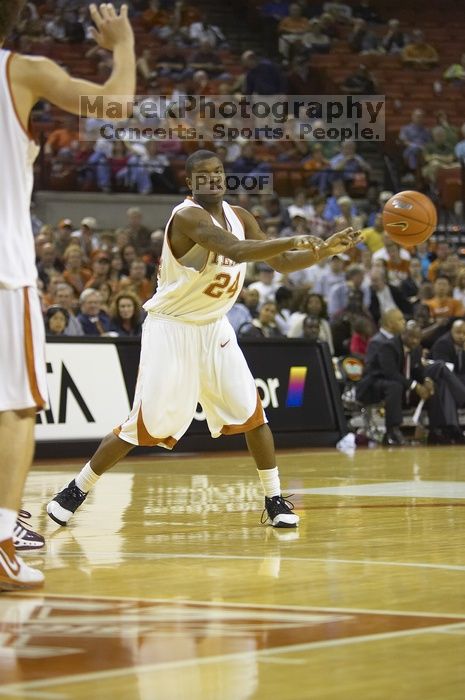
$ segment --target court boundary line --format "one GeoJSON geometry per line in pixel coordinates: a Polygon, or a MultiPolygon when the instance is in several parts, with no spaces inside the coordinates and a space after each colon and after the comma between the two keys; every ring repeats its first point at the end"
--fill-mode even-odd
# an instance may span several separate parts
{"type": "Polygon", "coordinates": [[[45,592],[41,593],[30,591],[15,594],[14,598],[72,598],[79,600],[117,601],[122,602],[128,601],[133,602],[188,605],[195,607],[201,606],[218,607],[226,607],[255,609],[312,612],[312,611],[341,613],[348,614],[355,613],[400,616],[433,617],[442,618],[447,617],[465,622],[465,613],[459,613],[389,610],[384,609],[332,607],[322,606],[281,605],[247,602],[232,602],[188,599],[184,598],[143,598],[132,596],[91,595],[45,592]]]}
{"type": "MultiPolygon", "coordinates": [[[[395,562],[380,560],[367,560],[307,557],[288,557],[277,554],[273,555],[281,561],[298,562],[309,562],[335,564],[347,564],[389,566],[405,568],[421,568],[439,570],[465,572],[465,565],[437,564],[422,562],[395,562]]],[[[185,559],[240,560],[263,561],[265,557],[261,556],[247,555],[196,554],[180,553],[176,554],[145,552],[147,553],[125,552],[124,557],[136,559],[185,559]]],[[[105,559],[105,553],[99,552],[97,553],[75,554],[69,552],[60,554],[61,558],[87,558],[90,556],[94,556],[105,559]]]]}
{"type": "MultiPolygon", "coordinates": [[[[177,661],[147,664],[104,671],[96,671],[86,674],[75,674],[49,680],[44,679],[0,686],[0,696],[6,694],[27,696],[29,688],[33,691],[37,689],[62,685],[81,683],[94,680],[98,681],[130,675],[134,675],[172,669],[219,663],[232,660],[238,660],[250,657],[250,651],[177,661]]],[[[309,650],[384,640],[430,633],[437,631],[443,632],[464,623],[452,623],[445,625],[438,625],[419,629],[403,630],[351,637],[334,640],[328,640],[317,642],[311,642],[283,647],[275,647],[271,649],[258,650],[254,653],[258,659],[271,655],[291,653],[298,653],[309,650]]]]}

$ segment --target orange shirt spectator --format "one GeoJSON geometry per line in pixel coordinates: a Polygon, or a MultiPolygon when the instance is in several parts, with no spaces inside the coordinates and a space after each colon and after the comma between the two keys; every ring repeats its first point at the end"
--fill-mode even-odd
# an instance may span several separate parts
{"type": "Polygon", "coordinates": [[[302,161],[302,165],[304,170],[308,170],[317,171],[325,169],[329,167],[329,163],[324,156],[323,151],[321,144],[313,144],[311,155],[306,158],[302,161]]]}
{"type": "Polygon", "coordinates": [[[290,8],[290,15],[279,22],[278,31],[281,34],[303,34],[310,31],[311,27],[310,21],[305,17],[300,14],[300,8],[296,3],[297,6],[294,11],[294,8],[292,4],[290,8]],[[297,12],[297,8],[299,8],[299,12],[297,12]]]}
{"type": "Polygon", "coordinates": [[[64,255],[65,267],[63,274],[64,281],[70,285],[77,296],[81,294],[91,277],[91,272],[83,266],[83,255],[81,249],[78,245],[70,245],[65,251],[64,255]]]}
{"type": "Polygon", "coordinates": [[[433,297],[434,298],[429,300],[427,299],[423,301],[429,308],[434,319],[460,317],[464,315],[464,309],[462,303],[458,300],[451,297],[440,299],[433,297]]]}
{"type": "Polygon", "coordinates": [[[437,278],[441,271],[441,267],[446,263],[449,256],[451,252],[449,244],[445,241],[440,241],[442,242],[437,243],[436,249],[436,253],[437,257],[430,265],[428,269],[427,277],[431,282],[435,282],[437,278]]]}
{"type": "Polygon", "coordinates": [[[69,148],[73,143],[78,141],[79,137],[78,133],[65,127],[63,128],[56,129],[50,133],[45,145],[45,153],[50,154],[55,154],[63,148],[69,148]]]}
{"type": "Polygon", "coordinates": [[[166,26],[170,21],[170,16],[168,12],[159,8],[160,4],[159,0],[151,0],[149,8],[142,13],[141,20],[146,31],[149,31],[156,26],[166,26]]]}
{"type": "Polygon", "coordinates": [[[438,276],[434,284],[434,290],[435,296],[431,299],[425,299],[424,302],[430,309],[431,315],[434,319],[461,317],[465,314],[464,308],[460,300],[454,299],[451,295],[451,285],[449,279],[445,277],[438,276]]]}
{"type": "Polygon", "coordinates": [[[401,56],[403,62],[412,66],[416,66],[428,68],[438,63],[438,54],[435,48],[431,45],[425,42],[422,30],[415,30],[412,34],[412,39],[411,43],[407,44],[403,50],[401,56]]]}
{"type": "Polygon", "coordinates": [[[154,293],[154,283],[146,278],[147,266],[143,260],[136,259],[131,264],[129,270],[129,276],[121,279],[120,286],[120,291],[132,291],[138,298],[141,304],[145,303],[154,293]]]}

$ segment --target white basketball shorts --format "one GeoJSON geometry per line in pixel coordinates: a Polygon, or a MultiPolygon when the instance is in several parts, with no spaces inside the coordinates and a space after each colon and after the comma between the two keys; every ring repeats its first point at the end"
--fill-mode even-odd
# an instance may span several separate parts
{"type": "Polygon", "coordinates": [[[0,288],[0,317],[2,321],[2,330],[0,342],[0,412],[25,409],[35,407],[39,409],[45,407],[48,395],[46,377],[44,322],[37,290],[29,287],[12,290],[0,288]]]}
{"type": "Polygon", "coordinates": [[[143,329],[139,372],[132,410],[127,420],[114,431],[120,438],[134,445],[157,445],[172,449],[190,425],[199,401],[204,411],[212,437],[247,432],[267,422],[252,374],[240,349],[233,329],[226,317],[213,323],[199,326],[180,322],[164,317],[148,314],[143,329]]]}

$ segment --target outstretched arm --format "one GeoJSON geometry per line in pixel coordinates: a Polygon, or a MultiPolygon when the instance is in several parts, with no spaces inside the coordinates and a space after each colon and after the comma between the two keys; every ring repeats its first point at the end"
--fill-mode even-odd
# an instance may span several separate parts
{"type": "MultiPolygon", "coordinates": [[[[359,231],[354,232],[350,227],[333,235],[324,241],[318,237],[306,236],[313,241],[313,248],[305,251],[293,251],[289,249],[267,259],[267,263],[277,271],[285,274],[308,267],[327,257],[342,253],[356,245],[361,240],[359,231]]],[[[261,241],[266,240],[265,234],[261,230],[252,214],[240,207],[233,207],[244,225],[246,238],[261,241]]],[[[286,239],[277,239],[278,242],[286,239]]]]}
{"type": "Polygon", "coordinates": [[[264,236],[250,240],[241,241],[227,230],[212,224],[209,215],[201,209],[195,208],[190,208],[179,211],[174,218],[170,233],[170,242],[174,254],[180,257],[189,247],[190,240],[209,250],[221,254],[238,263],[267,260],[289,250],[296,249],[307,249],[309,255],[316,258],[316,244],[320,241],[310,236],[298,236],[282,238],[270,241],[266,240],[264,236]]]}

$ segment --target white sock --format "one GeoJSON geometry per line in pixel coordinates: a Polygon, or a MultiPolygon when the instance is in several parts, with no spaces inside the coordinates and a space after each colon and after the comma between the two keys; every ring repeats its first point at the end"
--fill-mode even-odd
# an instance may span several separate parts
{"type": "Polygon", "coordinates": [[[86,493],[90,491],[92,487],[96,484],[100,476],[95,473],[92,469],[89,461],[83,468],[79,474],[75,479],[75,483],[80,490],[86,493]]]}
{"type": "Polygon", "coordinates": [[[280,479],[279,476],[278,467],[276,467],[264,470],[259,469],[258,472],[259,476],[265,495],[270,498],[281,495],[280,479]]]}
{"type": "Polygon", "coordinates": [[[16,522],[17,516],[17,512],[6,508],[0,508],[0,542],[9,539],[13,536],[14,529],[16,522]]]}

